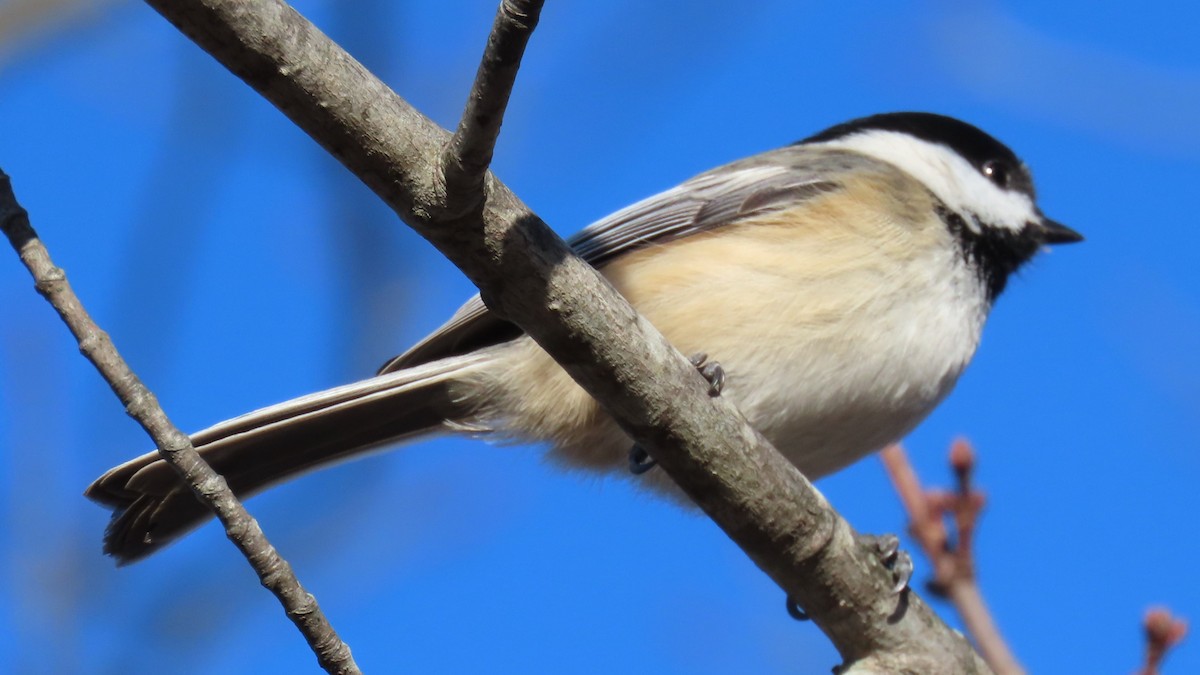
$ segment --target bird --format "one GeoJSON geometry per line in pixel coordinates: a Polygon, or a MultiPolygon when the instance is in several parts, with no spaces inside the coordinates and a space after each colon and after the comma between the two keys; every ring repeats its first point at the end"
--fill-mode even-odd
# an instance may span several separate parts
{"type": "MultiPolygon", "coordinates": [[[[810,480],[830,474],[906,435],[947,396],[976,352],[987,315],[1013,274],[1047,246],[1082,241],[1082,235],[1041,213],[1029,168],[1007,146],[968,122],[929,112],[890,112],[850,120],[783,147],[720,166],[607,216],[580,231],[568,243],[711,380],[713,393],[728,397],[755,428],[810,480]]],[[[470,434],[492,441],[544,444],[553,461],[594,472],[633,474],[652,491],[687,499],[587,393],[520,328],[489,311],[477,294],[436,331],[384,365],[375,376],[264,408],[212,426],[191,436],[192,444],[242,498],[303,474],[391,445],[444,433],[470,434]]],[[[85,496],[113,510],[103,549],[121,565],[145,558],[204,522],[211,515],[156,452],[117,465],[88,486],[85,496]]]]}

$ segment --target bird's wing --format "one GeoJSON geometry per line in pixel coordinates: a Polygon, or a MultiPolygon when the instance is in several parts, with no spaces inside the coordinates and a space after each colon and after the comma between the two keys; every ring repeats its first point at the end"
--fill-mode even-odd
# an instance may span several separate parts
{"type": "MultiPolygon", "coordinates": [[[[575,253],[597,269],[618,256],[651,244],[660,244],[701,232],[712,230],[749,216],[786,209],[819,195],[839,189],[839,184],[826,173],[804,168],[802,150],[792,146],[718,168],[690,179],[676,187],[636,203],[590,225],[568,240],[575,253]]],[[[477,294],[460,308],[448,322],[410,349],[382,366],[381,374],[504,342],[523,334],[519,328],[491,313],[477,294]]]]}

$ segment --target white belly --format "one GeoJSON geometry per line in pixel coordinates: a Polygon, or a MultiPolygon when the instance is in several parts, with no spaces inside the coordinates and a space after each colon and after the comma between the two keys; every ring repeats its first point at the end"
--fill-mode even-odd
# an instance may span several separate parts
{"type": "Polygon", "coordinates": [[[861,328],[807,339],[805,346],[788,349],[761,348],[729,362],[726,395],[736,402],[751,424],[807,476],[814,479],[833,472],[904,436],[931,412],[952,388],[975,351],[982,319],[973,320],[963,312],[952,312],[928,296],[863,313],[861,328]]]}

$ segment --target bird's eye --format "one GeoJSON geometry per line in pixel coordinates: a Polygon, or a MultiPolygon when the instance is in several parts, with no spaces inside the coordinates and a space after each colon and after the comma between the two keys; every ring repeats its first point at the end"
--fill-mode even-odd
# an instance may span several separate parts
{"type": "Polygon", "coordinates": [[[981,170],[984,175],[995,184],[1002,188],[1007,188],[1009,184],[1010,174],[1009,168],[1001,161],[997,160],[989,160],[983,164],[981,170]]]}

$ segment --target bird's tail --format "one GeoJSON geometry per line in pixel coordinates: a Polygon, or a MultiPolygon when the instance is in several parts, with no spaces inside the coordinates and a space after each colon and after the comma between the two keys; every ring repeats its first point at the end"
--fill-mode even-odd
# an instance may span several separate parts
{"type": "MultiPolygon", "coordinates": [[[[207,462],[224,477],[237,495],[245,497],[309,471],[335,463],[389,443],[436,433],[467,418],[472,413],[453,391],[455,382],[488,364],[487,355],[476,353],[447,358],[284,402],[221,423],[192,435],[192,443],[207,462]]],[[[131,460],[106,472],[86,489],[85,496],[115,510],[104,539],[104,550],[124,565],[154,553],[205,521],[212,514],[198,502],[174,471],[154,452],[131,460]]]]}

